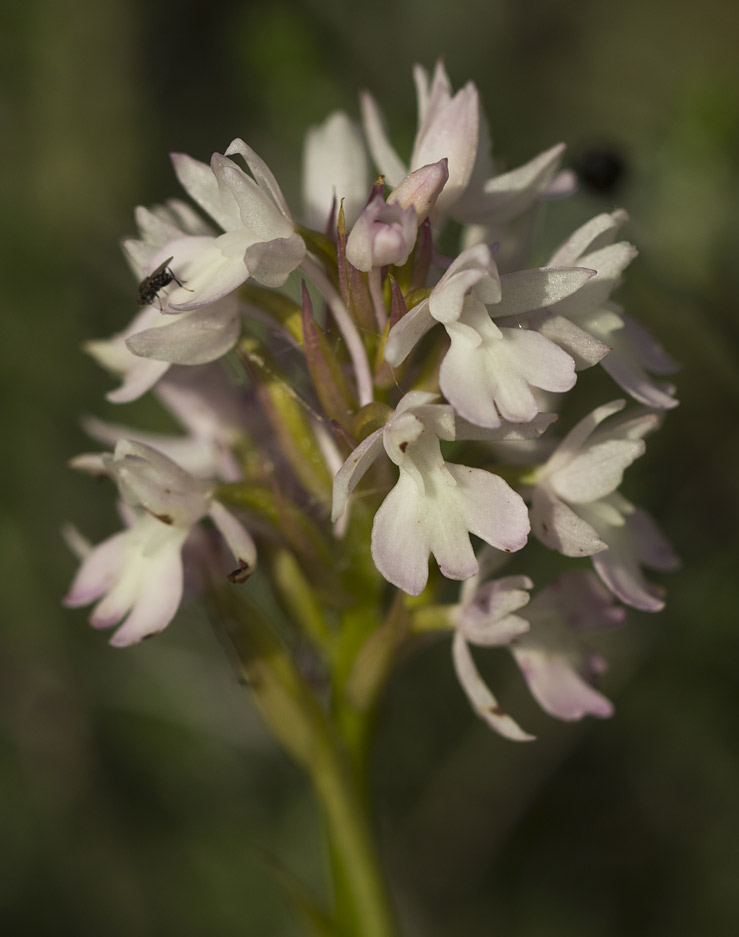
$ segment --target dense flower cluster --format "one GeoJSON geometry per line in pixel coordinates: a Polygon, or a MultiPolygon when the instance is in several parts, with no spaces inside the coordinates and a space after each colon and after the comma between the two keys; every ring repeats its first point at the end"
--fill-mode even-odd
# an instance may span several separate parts
{"type": "Polygon", "coordinates": [[[601,214],[579,227],[541,266],[526,266],[543,203],[572,193],[574,176],[560,167],[565,147],[555,145],[514,170],[497,173],[477,90],[470,82],[455,94],[441,62],[431,74],[415,67],[419,127],[407,162],[394,151],[379,106],[368,93],[361,96],[362,125],[337,112],[307,134],[302,215],[292,213],[268,165],[239,138],[205,164],[182,154],[173,155],[175,173],[194,205],[177,200],[135,213],[140,236],[124,242],[144,309],[112,339],[89,342],[87,350],[121,380],[108,399],[128,403],[150,390],[182,425],[185,435],[167,438],[89,419],[87,431],[114,452],[78,457],[75,466],[110,477],[119,489],[125,530],[94,548],[88,546],[66,602],[74,606],[97,602],[90,621],[97,627],[118,626],[112,643],[127,646],[166,628],[179,606],[188,577],[205,586],[219,562],[232,581],[246,580],[260,557],[278,600],[285,581],[273,576],[275,555],[289,550],[332,634],[339,634],[348,611],[374,606],[379,627],[398,595],[387,584],[413,598],[404,602],[410,632],[439,628],[453,631],[453,664],[475,710],[499,733],[515,739],[531,738],[500,707],[475,667],[470,646],[508,647],[541,707],[560,719],[610,715],[611,705],[591,684],[605,662],[583,644],[582,633],[620,623],[626,606],[654,612],[662,607],[661,589],[644,578],[642,567],[673,569],[677,559],[652,520],[619,492],[624,470],[645,451],[645,438],[676,403],[673,386],[655,379],[676,367],[655,340],[610,298],[636,251],[618,236],[627,216],[621,211],[601,214]],[[535,588],[525,574],[490,578],[532,534],[549,549],[572,558],[592,557],[593,571],[581,567],[535,588]],[[583,370],[598,364],[637,405],[580,401],[582,420],[560,433],[556,412],[583,370]],[[212,521],[236,557],[227,564],[210,532],[212,521]]]}

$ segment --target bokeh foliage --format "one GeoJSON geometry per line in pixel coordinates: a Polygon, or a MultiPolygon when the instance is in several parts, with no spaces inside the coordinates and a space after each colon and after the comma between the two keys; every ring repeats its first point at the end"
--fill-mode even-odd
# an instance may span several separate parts
{"type": "Polygon", "coordinates": [[[0,922],[8,933],[43,935],[250,935],[291,937],[299,932],[267,868],[274,855],[317,889],[326,878],[317,820],[303,779],[265,734],[197,607],[186,609],[163,637],[134,650],[116,651],[59,603],[76,564],[60,540],[59,527],[71,519],[93,540],[110,534],[115,522],[109,491],[65,470],[64,460],[90,446],[76,422],[83,411],[127,422],[160,418],[147,403],[116,410],[101,398],[111,381],[78,351],[82,341],[118,330],[134,312],[134,287],[116,244],[133,229],[132,207],[178,194],[166,153],[180,149],[202,159],[240,134],[273,166],[292,204],[298,204],[300,154],[305,128],[338,106],[357,112],[356,89],[369,86],[384,106],[397,141],[409,145],[415,120],[410,65],[443,55],[456,86],[471,78],[480,86],[499,158],[510,167],[563,138],[577,152],[603,140],[623,154],[629,171],[619,192],[553,206],[542,234],[541,253],[594,213],[622,204],[633,217],[628,234],[642,250],[619,297],[681,361],[680,406],[627,477],[625,493],[652,509],[684,558],[683,569],[668,579],[668,611],[656,617],[632,615],[628,629],[607,639],[613,667],[605,685],[618,704],[614,720],[565,727],[537,713],[508,662],[493,655],[489,668],[504,701],[541,740],[519,748],[494,736],[474,719],[453,677],[447,643],[427,647],[392,682],[377,750],[375,780],[383,846],[409,937],[479,937],[495,932],[517,937],[725,934],[739,926],[739,751],[737,739],[739,452],[738,264],[739,65],[735,52],[739,8],[726,0],[596,3],[549,0],[460,0],[451,6],[412,0],[278,0],[268,3],[118,0],[33,0],[4,6],[0,33],[4,337],[0,352],[5,429],[0,534],[3,567],[0,754],[0,922]]]}

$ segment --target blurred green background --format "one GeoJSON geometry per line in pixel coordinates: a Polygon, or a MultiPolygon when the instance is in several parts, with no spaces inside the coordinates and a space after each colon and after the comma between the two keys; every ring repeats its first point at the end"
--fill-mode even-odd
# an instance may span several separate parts
{"type": "Polygon", "coordinates": [[[612,668],[604,685],[618,706],[614,720],[567,727],[540,715],[505,660],[489,671],[508,707],[541,741],[523,748],[498,739],[473,717],[454,679],[447,643],[429,647],[408,663],[390,687],[377,749],[375,777],[382,842],[408,937],[580,937],[724,935],[739,931],[738,542],[739,263],[739,57],[739,6],[729,0],[622,0],[618,3],[479,0],[433,5],[421,0],[232,2],[113,0],[30,0],[3,4],[1,35],[2,296],[7,334],[0,346],[4,430],[0,526],[2,621],[0,669],[0,923],[6,933],[84,937],[139,935],[294,937],[300,931],[265,868],[265,853],[276,856],[318,889],[326,877],[318,821],[304,780],[268,738],[197,610],[187,608],[161,638],[142,647],[116,652],[76,614],[59,607],[76,565],[60,539],[60,526],[71,519],[94,541],[116,529],[109,491],[66,470],[65,460],[90,446],[77,424],[82,412],[131,423],[138,408],[115,409],[102,400],[112,381],[78,350],[82,341],[119,330],[133,315],[133,285],[117,243],[133,230],[132,208],[179,194],[166,154],[178,149],[203,159],[242,135],[274,168],[292,205],[299,205],[299,167],[304,131],[338,106],[357,114],[356,90],[368,86],[384,106],[396,141],[409,145],[416,117],[410,65],[443,56],[455,87],[472,78],[481,89],[497,155],[512,167],[561,139],[577,150],[607,140],[628,160],[628,176],[617,196],[580,195],[548,212],[549,244],[597,212],[623,204],[633,217],[627,234],[642,249],[618,298],[680,359],[679,407],[627,477],[624,493],[653,510],[685,564],[668,581],[668,610],[659,616],[632,615],[628,628],[608,639],[612,668]]]}

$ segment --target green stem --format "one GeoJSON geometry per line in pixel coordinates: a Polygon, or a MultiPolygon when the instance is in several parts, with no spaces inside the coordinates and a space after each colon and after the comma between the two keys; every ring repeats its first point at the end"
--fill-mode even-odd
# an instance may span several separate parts
{"type": "Polygon", "coordinates": [[[327,826],[334,879],[336,917],[342,937],[394,937],[396,932],[385,882],[379,864],[368,817],[347,758],[333,746],[324,752],[324,757],[315,760],[312,773],[315,788],[322,805],[327,826]]]}
{"type": "Polygon", "coordinates": [[[232,591],[221,587],[210,593],[217,613],[216,620],[237,656],[240,668],[268,725],[286,750],[310,775],[326,821],[334,882],[337,937],[395,937],[396,933],[388,894],[375,846],[370,821],[347,743],[338,726],[328,716],[296,667],[293,659],[256,608],[237,600],[232,591]]]}

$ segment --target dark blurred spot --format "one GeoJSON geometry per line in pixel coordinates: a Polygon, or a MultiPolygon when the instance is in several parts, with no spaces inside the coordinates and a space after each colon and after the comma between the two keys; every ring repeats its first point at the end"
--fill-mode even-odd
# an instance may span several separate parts
{"type": "Polygon", "coordinates": [[[573,161],[573,168],[581,185],[592,192],[603,194],[611,194],[617,191],[621,186],[627,173],[626,161],[622,153],[615,147],[606,145],[600,145],[591,147],[580,152],[573,161]]]}

